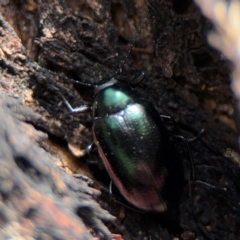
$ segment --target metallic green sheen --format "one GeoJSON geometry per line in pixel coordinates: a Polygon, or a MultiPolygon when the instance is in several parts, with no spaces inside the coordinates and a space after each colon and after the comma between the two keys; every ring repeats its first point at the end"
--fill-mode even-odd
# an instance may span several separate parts
{"type": "Polygon", "coordinates": [[[107,114],[113,114],[120,111],[125,109],[125,107],[129,104],[134,103],[135,97],[135,92],[127,85],[121,84],[123,85],[117,84],[115,84],[111,86],[104,89],[98,93],[94,99],[92,107],[93,113],[93,117],[104,116],[107,114]]]}
{"type": "MultiPolygon", "coordinates": [[[[98,147],[98,151],[111,178],[122,194],[129,202],[141,209],[161,212],[166,211],[168,203],[167,202],[169,191],[167,191],[166,186],[172,189],[182,181],[180,161],[176,160],[170,141],[169,133],[158,113],[152,105],[137,94],[133,89],[126,85],[117,83],[100,91],[96,96],[92,105],[94,120],[93,129],[94,141],[98,147]],[[171,183],[171,179],[175,180],[171,183]]],[[[174,199],[175,194],[171,193],[174,199]]]]}

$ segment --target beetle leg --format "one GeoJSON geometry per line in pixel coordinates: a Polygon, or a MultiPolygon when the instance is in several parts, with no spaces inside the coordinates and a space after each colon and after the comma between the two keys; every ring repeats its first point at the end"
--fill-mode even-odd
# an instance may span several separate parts
{"type": "Polygon", "coordinates": [[[59,93],[63,100],[66,106],[71,113],[89,113],[91,111],[91,107],[87,105],[83,105],[76,108],[73,108],[63,95],[62,93],[59,93]]]}
{"type": "Polygon", "coordinates": [[[174,121],[172,117],[170,116],[165,115],[161,115],[159,116],[163,119],[165,119],[169,120],[174,121]]]}
{"type": "Polygon", "coordinates": [[[204,129],[202,129],[199,134],[195,137],[191,139],[188,139],[182,136],[176,135],[172,136],[179,139],[185,142],[188,151],[189,157],[189,158],[191,166],[191,178],[190,180],[200,184],[214,189],[223,191],[227,191],[227,189],[223,187],[217,187],[213,185],[206,182],[200,180],[196,180],[195,171],[195,167],[192,155],[188,142],[191,142],[197,140],[204,131],[204,129]]]}
{"type": "Polygon", "coordinates": [[[182,136],[178,135],[173,135],[173,137],[181,140],[184,141],[187,148],[188,153],[189,155],[189,159],[191,166],[191,180],[195,181],[195,166],[193,160],[192,154],[188,143],[188,139],[182,136]]]}
{"type": "Polygon", "coordinates": [[[71,105],[66,99],[58,88],[54,86],[50,86],[56,90],[58,90],[58,94],[60,95],[69,111],[72,113],[87,113],[91,112],[91,106],[85,105],[80,106],[76,108],[73,108],[71,105]]]}
{"type": "Polygon", "coordinates": [[[223,187],[217,187],[213,185],[206,182],[204,182],[200,180],[195,180],[195,182],[208,187],[211,188],[218,190],[225,191],[227,191],[227,188],[223,187]]]}
{"type": "Polygon", "coordinates": [[[109,184],[109,192],[112,196],[112,179],[109,184]]]}
{"type": "Polygon", "coordinates": [[[205,131],[206,130],[202,129],[201,130],[198,134],[198,135],[192,138],[188,139],[187,138],[187,142],[192,142],[198,140],[205,131]]]}
{"type": "Polygon", "coordinates": [[[179,127],[175,120],[170,116],[164,115],[160,115],[161,119],[166,122],[167,121],[171,122],[169,123],[172,124],[178,131],[179,129],[179,127]]]}
{"type": "Polygon", "coordinates": [[[138,76],[133,78],[132,80],[131,78],[131,82],[129,82],[130,85],[134,87],[135,86],[141,82],[144,78],[145,76],[145,72],[141,71],[139,75],[138,76]]]}
{"type": "MultiPolygon", "coordinates": [[[[104,169],[104,165],[102,160],[100,159],[96,159],[92,158],[94,159],[87,159],[86,162],[87,164],[92,165],[98,165],[99,169],[104,169]]],[[[85,151],[86,151],[87,154],[93,154],[96,150],[97,152],[97,147],[94,141],[93,143],[87,146],[85,151]]]]}
{"type": "Polygon", "coordinates": [[[113,195],[112,190],[112,181],[111,179],[108,190],[106,187],[102,186],[100,188],[101,191],[106,194],[110,195],[112,201],[126,208],[138,213],[142,213],[144,212],[140,210],[130,206],[129,205],[122,202],[116,199],[117,198],[113,195]]]}
{"type": "MultiPolygon", "coordinates": [[[[179,128],[179,127],[177,123],[175,121],[171,116],[164,115],[160,115],[161,118],[164,119],[171,121],[178,130],[179,128]]],[[[192,142],[198,140],[205,131],[206,130],[202,129],[201,130],[198,134],[198,135],[192,138],[187,139],[187,142],[192,142]]]]}
{"type": "Polygon", "coordinates": [[[88,154],[93,153],[96,149],[97,151],[97,148],[95,142],[92,142],[91,144],[86,147],[86,151],[88,154]]]}

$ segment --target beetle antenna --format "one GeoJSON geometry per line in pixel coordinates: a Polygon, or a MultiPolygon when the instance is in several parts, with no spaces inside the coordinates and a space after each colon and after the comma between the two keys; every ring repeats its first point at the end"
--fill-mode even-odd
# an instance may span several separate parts
{"type": "Polygon", "coordinates": [[[200,129],[202,130],[198,133],[198,135],[192,138],[187,139],[188,144],[190,142],[191,142],[195,141],[199,139],[200,139],[201,135],[206,131],[204,129],[200,129]]]}
{"type": "MultiPolygon", "coordinates": [[[[136,40],[138,39],[142,29],[147,19],[145,18],[144,18],[138,30],[137,34],[136,34],[128,52],[124,60],[123,61],[119,61],[119,68],[116,73],[116,74],[121,73],[122,73],[122,67],[125,63],[129,56],[132,50],[134,45],[135,45],[136,40]]],[[[116,54],[117,56],[118,58],[118,53],[116,54]]]]}

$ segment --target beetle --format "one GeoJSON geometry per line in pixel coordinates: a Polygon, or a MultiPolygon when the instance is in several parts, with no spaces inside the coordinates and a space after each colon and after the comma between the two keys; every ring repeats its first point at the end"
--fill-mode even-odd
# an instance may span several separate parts
{"type": "MultiPolygon", "coordinates": [[[[71,113],[84,113],[91,112],[93,119],[92,133],[95,145],[109,175],[114,184],[115,184],[124,198],[130,203],[139,209],[147,211],[164,212],[167,210],[169,205],[174,204],[179,197],[183,186],[184,178],[184,174],[183,167],[172,140],[172,135],[165,124],[164,118],[170,118],[159,114],[154,106],[140,95],[131,85],[119,81],[114,77],[109,80],[104,80],[95,85],[89,84],[83,84],[94,87],[94,94],[91,106],[84,105],[74,109],[61,93],[61,95],[67,107],[71,113]]],[[[144,76],[142,72],[137,81],[141,81],[144,76]]],[[[175,136],[181,138],[186,139],[180,136],[175,136]]]]}
{"type": "MultiPolygon", "coordinates": [[[[140,95],[137,92],[130,84],[118,81],[114,76],[108,80],[103,80],[96,84],[84,83],[72,80],[75,83],[80,85],[94,88],[94,94],[91,106],[85,105],[75,108],[73,108],[63,95],[59,92],[68,109],[72,113],[92,113],[93,120],[92,131],[94,142],[86,149],[91,150],[95,145],[107,171],[111,179],[125,199],[134,206],[141,210],[159,212],[165,212],[172,206],[177,204],[184,184],[184,172],[182,163],[173,143],[173,138],[179,139],[185,142],[188,151],[189,159],[191,166],[191,180],[215,189],[217,187],[195,179],[195,167],[188,143],[197,139],[203,133],[203,129],[195,138],[189,139],[182,136],[172,134],[165,125],[164,119],[170,120],[175,124],[172,118],[164,115],[160,115],[154,106],[140,95]]],[[[124,61],[119,63],[119,68],[115,75],[123,73],[121,67],[128,57],[135,42],[138,37],[146,19],[144,19],[124,61]]],[[[134,80],[134,86],[144,78],[144,73],[143,72],[134,80]]]]}

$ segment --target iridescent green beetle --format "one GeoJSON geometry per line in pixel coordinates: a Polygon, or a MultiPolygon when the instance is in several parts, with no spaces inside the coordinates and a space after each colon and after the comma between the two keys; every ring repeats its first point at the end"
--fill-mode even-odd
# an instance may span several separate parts
{"type": "Polygon", "coordinates": [[[182,188],[184,177],[182,164],[174,148],[169,131],[166,127],[162,118],[152,104],[141,97],[130,85],[119,82],[114,78],[107,81],[94,85],[95,90],[93,102],[91,107],[85,105],[74,109],[70,105],[65,98],[63,98],[68,108],[72,112],[85,113],[92,110],[93,123],[92,130],[95,144],[112,181],[117,187],[122,195],[133,205],[142,210],[151,211],[163,212],[168,209],[168,205],[176,201],[180,194],[182,188]]]}

